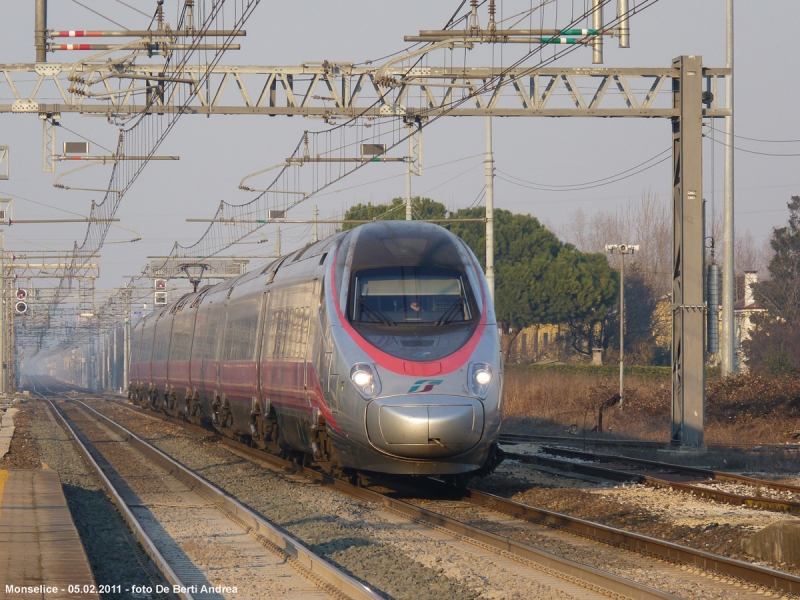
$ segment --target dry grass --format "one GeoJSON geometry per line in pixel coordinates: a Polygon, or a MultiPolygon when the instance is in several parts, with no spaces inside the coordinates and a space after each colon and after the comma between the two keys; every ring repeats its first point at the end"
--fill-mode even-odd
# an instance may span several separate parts
{"type": "MultiPolygon", "coordinates": [[[[506,431],[560,435],[571,429],[573,433],[590,431],[596,426],[599,406],[618,392],[618,377],[612,369],[584,367],[551,367],[509,366],[507,370],[504,414],[506,431]]],[[[800,442],[800,376],[764,376],[751,374],[723,380],[711,379],[708,383],[705,441],[711,444],[771,443],[800,442]]],[[[617,405],[603,410],[603,429],[614,437],[668,442],[671,416],[671,399],[669,370],[634,369],[626,378],[624,411],[617,405]]]]}
{"type": "MultiPolygon", "coordinates": [[[[582,431],[591,430],[597,426],[599,406],[620,392],[618,377],[606,369],[560,369],[508,367],[506,377],[504,417],[506,421],[506,430],[547,434],[562,434],[569,429],[582,431]]],[[[617,405],[603,410],[603,429],[615,436],[637,439],[666,441],[668,437],[670,393],[668,376],[626,376],[624,408],[617,405]]]]}

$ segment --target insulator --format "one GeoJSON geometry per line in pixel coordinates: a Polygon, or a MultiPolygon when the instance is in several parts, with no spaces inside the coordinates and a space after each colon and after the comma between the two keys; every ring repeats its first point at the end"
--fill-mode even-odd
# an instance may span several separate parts
{"type": "Polygon", "coordinates": [[[707,352],[714,354],[719,351],[719,315],[720,293],[720,275],[719,266],[715,263],[708,265],[707,280],[707,343],[707,352]]]}

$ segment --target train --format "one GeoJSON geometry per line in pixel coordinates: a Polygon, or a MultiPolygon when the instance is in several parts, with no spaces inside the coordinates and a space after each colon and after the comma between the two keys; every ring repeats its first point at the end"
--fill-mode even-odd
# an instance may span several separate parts
{"type": "Polygon", "coordinates": [[[498,443],[502,414],[504,376],[499,332],[484,273],[471,250],[461,239],[437,224],[409,221],[378,221],[337,233],[234,278],[188,294],[140,319],[132,331],[129,397],[139,405],[179,417],[264,450],[300,460],[338,476],[356,473],[439,476],[453,481],[490,472],[503,459],[498,443]]]}

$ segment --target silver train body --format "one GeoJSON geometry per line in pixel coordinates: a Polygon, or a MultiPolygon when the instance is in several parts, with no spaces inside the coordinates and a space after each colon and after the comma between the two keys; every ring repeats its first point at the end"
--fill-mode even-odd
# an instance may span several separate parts
{"type": "Polygon", "coordinates": [[[496,464],[503,395],[503,372],[497,323],[484,276],[468,245],[446,230],[432,224],[399,221],[368,224],[330,237],[241,276],[187,295],[136,323],[132,339],[130,396],[140,403],[203,424],[267,450],[302,456],[333,473],[347,469],[397,474],[456,475],[489,470],[496,464]]]}

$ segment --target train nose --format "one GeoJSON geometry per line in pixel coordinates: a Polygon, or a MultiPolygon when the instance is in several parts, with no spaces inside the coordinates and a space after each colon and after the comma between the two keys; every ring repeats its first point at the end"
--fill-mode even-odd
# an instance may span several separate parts
{"type": "Polygon", "coordinates": [[[425,395],[384,398],[372,401],[367,409],[367,431],[370,442],[376,447],[395,456],[409,458],[444,458],[459,455],[472,449],[481,439],[484,423],[484,410],[481,402],[473,398],[446,396],[425,395]]]}

